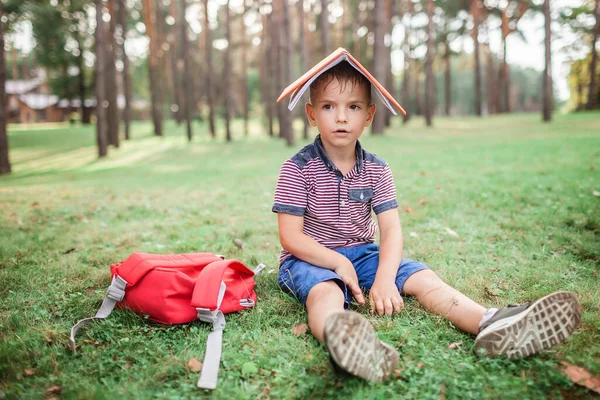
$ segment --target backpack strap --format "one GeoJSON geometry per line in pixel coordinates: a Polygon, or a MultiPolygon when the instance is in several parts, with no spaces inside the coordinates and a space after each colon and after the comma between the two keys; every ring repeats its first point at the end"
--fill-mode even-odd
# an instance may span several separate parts
{"type": "Polygon", "coordinates": [[[112,280],[111,284],[108,289],[101,305],[94,317],[86,318],[79,321],[71,328],[70,339],[70,347],[73,353],[76,354],[76,350],[75,337],[80,328],[88,324],[93,321],[100,319],[103,319],[109,316],[118,302],[122,300],[125,294],[125,290],[127,283],[124,279],[117,275],[112,280]]]}

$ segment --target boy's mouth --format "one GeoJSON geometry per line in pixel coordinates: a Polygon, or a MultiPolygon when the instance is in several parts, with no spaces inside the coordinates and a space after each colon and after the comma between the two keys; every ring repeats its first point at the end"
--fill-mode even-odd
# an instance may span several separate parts
{"type": "Polygon", "coordinates": [[[335,133],[349,133],[349,131],[345,129],[338,129],[333,132],[335,133]]]}

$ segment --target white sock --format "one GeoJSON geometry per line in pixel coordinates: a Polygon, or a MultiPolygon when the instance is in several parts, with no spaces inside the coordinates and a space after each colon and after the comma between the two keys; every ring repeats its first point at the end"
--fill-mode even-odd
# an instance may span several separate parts
{"type": "Polygon", "coordinates": [[[491,309],[487,309],[484,314],[481,321],[480,320],[479,327],[480,327],[484,324],[491,318],[493,317],[493,315],[499,310],[496,308],[489,308],[491,309]]]}

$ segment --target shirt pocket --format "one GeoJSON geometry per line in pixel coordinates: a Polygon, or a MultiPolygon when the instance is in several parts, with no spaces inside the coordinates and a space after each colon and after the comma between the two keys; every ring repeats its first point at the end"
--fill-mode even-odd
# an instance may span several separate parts
{"type": "Polygon", "coordinates": [[[352,223],[361,225],[366,224],[371,220],[371,201],[374,194],[372,188],[368,187],[369,188],[350,188],[348,194],[350,213],[352,223]]]}

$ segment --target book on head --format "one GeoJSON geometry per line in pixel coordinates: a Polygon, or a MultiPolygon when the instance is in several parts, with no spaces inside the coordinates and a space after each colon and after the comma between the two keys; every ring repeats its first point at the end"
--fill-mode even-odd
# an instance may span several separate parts
{"type": "Polygon", "coordinates": [[[385,106],[396,116],[399,112],[406,116],[406,112],[394,98],[390,94],[358,61],[345,49],[340,47],[313,67],[285,89],[276,101],[278,102],[291,95],[288,107],[290,111],[294,109],[304,93],[308,90],[311,84],[323,73],[341,62],[346,61],[363,75],[370,81],[378,96],[385,106]]]}

